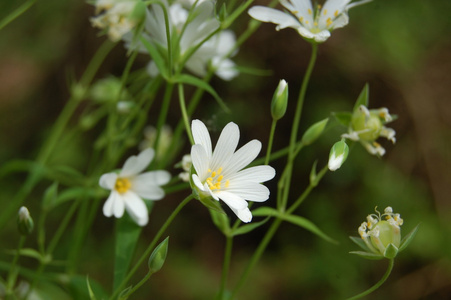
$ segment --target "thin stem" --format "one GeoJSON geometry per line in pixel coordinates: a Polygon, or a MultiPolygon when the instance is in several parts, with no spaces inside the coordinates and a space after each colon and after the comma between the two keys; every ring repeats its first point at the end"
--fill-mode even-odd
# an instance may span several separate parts
{"type": "Polygon", "coordinates": [[[277,120],[273,119],[270,132],[269,139],[266,156],[264,165],[268,165],[268,164],[270,160],[272,147],[274,136],[275,131],[277,122],[277,120]]]}
{"type": "Polygon", "coordinates": [[[17,249],[17,251],[14,257],[8,274],[7,281],[7,283],[6,294],[7,300],[10,295],[12,295],[17,275],[17,271],[16,268],[18,260],[20,256],[20,252],[25,242],[26,238],[25,236],[21,235],[17,249]]]}
{"type": "Polygon", "coordinates": [[[160,114],[157,123],[157,133],[154,145],[154,148],[157,153],[160,140],[161,133],[161,129],[166,121],[167,116],[170,104],[170,102],[174,85],[173,83],[167,83],[166,87],[163,101],[161,111],[160,109],[160,114]]]}
{"type": "Polygon", "coordinates": [[[28,10],[36,1],[37,0],[30,0],[23,4],[11,13],[0,22],[0,30],[7,25],[13,21],[28,10]]]}
{"type": "Polygon", "coordinates": [[[183,86],[182,84],[178,84],[179,99],[180,105],[181,110],[186,131],[190,141],[193,146],[194,144],[194,142],[189,124],[189,117],[187,113],[186,105],[185,100],[183,86]]]}
{"type": "Polygon", "coordinates": [[[394,259],[390,259],[389,262],[388,268],[386,272],[379,282],[378,282],[369,289],[355,296],[346,299],[348,300],[352,300],[359,299],[363,297],[368,295],[380,287],[386,280],[389,276],[393,268],[394,264],[394,259]]]}
{"type": "Polygon", "coordinates": [[[190,195],[184,199],[176,208],[161,227],[157,233],[154,238],[145,251],[138,261],[134,266],[129,272],[125,278],[119,286],[114,292],[110,299],[115,299],[120,292],[125,286],[138,269],[142,264],[148,258],[150,254],[153,250],[157,242],[160,238],[167,228],[172,222],[177,215],[186,204],[193,199],[193,195],[190,195]]]}
{"type": "Polygon", "coordinates": [[[224,298],[224,294],[226,287],[228,275],[230,267],[230,263],[232,251],[233,241],[233,236],[226,236],[226,244],[223,263],[222,275],[220,288],[218,298],[218,300],[223,300],[224,298]]]}

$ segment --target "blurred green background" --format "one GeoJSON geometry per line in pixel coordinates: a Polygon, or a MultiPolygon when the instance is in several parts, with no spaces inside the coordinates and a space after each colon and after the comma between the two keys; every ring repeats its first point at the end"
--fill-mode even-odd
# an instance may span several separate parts
{"type": "MultiPolygon", "coordinates": [[[[376,0],[371,3],[351,10],[349,26],[332,32],[332,37],[320,46],[317,64],[312,76],[301,123],[301,132],[314,122],[329,116],[330,111],[350,111],[365,82],[370,84],[370,108],[386,107],[399,118],[389,125],[397,132],[397,145],[382,141],[388,153],[381,159],[371,156],[359,145],[355,144],[345,165],[334,173],[329,173],[297,213],[311,220],[341,244],[332,245],[303,230],[288,224],[283,224],[264,257],[252,273],[238,299],[340,299],[363,291],[381,278],[387,265],[386,261],[367,261],[347,253],[356,249],[347,236],[358,236],[357,227],[376,206],[381,210],[390,205],[404,218],[403,234],[420,224],[420,229],[412,245],[396,259],[394,270],[387,283],[366,299],[449,299],[451,292],[451,167],[451,99],[449,95],[451,83],[451,0],[376,0]]],[[[40,145],[68,98],[71,77],[78,78],[105,37],[90,25],[89,18],[94,15],[94,7],[81,1],[39,0],[29,11],[0,31],[0,164],[15,159],[34,159],[40,145]]],[[[213,78],[212,84],[231,108],[234,114],[220,113],[215,102],[207,98],[193,117],[211,121],[219,130],[212,133],[214,141],[225,123],[233,121],[240,125],[243,143],[254,138],[261,140],[265,149],[271,122],[269,108],[272,94],[280,78],[288,81],[290,90],[289,112],[278,124],[275,140],[275,150],[281,149],[288,142],[291,116],[303,74],[310,56],[310,46],[291,29],[276,32],[274,24],[263,24],[233,58],[240,66],[272,70],[272,76],[242,75],[228,83],[213,78]]],[[[169,228],[168,233],[171,237],[168,257],[164,268],[134,295],[134,299],[212,299],[219,285],[225,240],[211,222],[207,209],[193,201],[169,228]]],[[[99,211],[91,233],[87,236],[78,273],[99,281],[108,291],[111,286],[113,267],[113,220],[104,218],[99,211]]],[[[330,125],[330,129],[316,144],[302,151],[298,160],[292,191],[293,199],[308,185],[308,175],[315,158],[321,166],[326,163],[330,147],[346,129],[330,125]]],[[[236,238],[230,280],[232,285],[268,227],[263,227],[248,235],[236,238]]],[[[166,218],[187,192],[172,195],[155,206],[138,248],[141,252],[166,218]]],[[[74,140],[59,153],[59,159],[73,166],[84,166],[95,139],[94,133],[89,132],[82,138],[74,140]]],[[[119,44],[105,61],[97,76],[120,75],[126,62],[125,52],[119,44]]],[[[25,175],[21,174],[0,181],[0,211],[8,206],[8,201],[21,185],[25,175]]],[[[0,242],[2,249],[13,249],[17,243],[14,219],[2,231],[0,242]]],[[[4,0],[0,2],[0,20],[20,5],[20,1],[4,0]]],[[[49,182],[38,187],[26,204],[32,213],[49,182]]],[[[237,34],[245,30],[250,17],[243,15],[233,27],[237,34]]],[[[170,113],[169,125],[174,126],[181,116],[175,101],[170,113]]],[[[58,226],[61,216],[53,215],[47,225],[51,233],[58,226]]],[[[64,253],[72,246],[67,239],[55,255],[64,253]]],[[[285,161],[281,159],[273,164],[280,173],[285,161]]],[[[136,67],[145,66],[147,57],[139,57],[136,67]]],[[[23,263],[31,268],[35,267],[33,260],[24,259],[23,263]]],[[[275,191],[276,179],[267,186],[275,191]]],[[[269,1],[254,1],[265,6],[269,1]]],[[[10,256],[1,253],[2,261],[10,256]]],[[[179,170],[169,169],[174,176],[179,170]]]]}

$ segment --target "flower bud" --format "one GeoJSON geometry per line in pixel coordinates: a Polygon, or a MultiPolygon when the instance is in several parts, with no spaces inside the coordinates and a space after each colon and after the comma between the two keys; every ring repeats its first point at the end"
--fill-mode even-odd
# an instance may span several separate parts
{"type": "Polygon", "coordinates": [[[286,81],[282,79],[283,80],[280,80],[279,84],[274,93],[271,105],[271,110],[272,118],[277,121],[278,120],[283,117],[286,112],[288,99],[288,85],[286,81]]]}
{"type": "Polygon", "coordinates": [[[25,236],[29,235],[33,231],[34,225],[33,219],[31,217],[28,210],[25,206],[23,206],[19,209],[18,216],[18,221],[17,219],[18,225],[18,229],[20,233],[21,234],[25,236]]]}
{"type": "Polygon", "coordinates": [[[335,143],[331,149],[329,156],[329,160],[328,165],[329,170],[334,171],[340,168],[343,164],[347,158],[349,152],[349,148],[347,144],[346,144],[344,140],[335,143]]]}
{"type": "Polygon", "coordinates": [[[302,138],[301,141],[304,145],[309,145],[313,143],[316,139],[318,139],[323,132],[327,124],[328,120],[328,118],[325,119],[314,124],[307,129],[302,138]]]}
{"type": "Polygon", "coordinates": [[[154,273],[160,270],[162,267],[165,261],[167,254],[169,237],[168,237],[160,243],[154,250],[149,258],[148,263],[149,272],[154,273]]]}

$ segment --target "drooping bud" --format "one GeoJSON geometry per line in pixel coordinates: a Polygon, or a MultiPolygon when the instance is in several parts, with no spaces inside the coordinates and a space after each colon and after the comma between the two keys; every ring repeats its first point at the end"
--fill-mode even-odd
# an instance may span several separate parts
{"type": "Polygon", "coordinates": [[[18,216],[18,221],[17,219],[18,225],[18,229],[20,233],[21,234],[25,236],[29,235],[33,231],[34,225],[33,219],[31,217],[28,210],[25,206],[23,206],[19,209],[18,216]]]}
{"type": "Polygon", "coordinates": [[[330,151],[329,158],[328,166],[329,170],[334,171],[340,168],[348,157],[349,149],[348,145],[346,144],[344,140],[335,143],[331,149],[330,151]]]}
{"type": "Polygon", "coordinates": [[[283,80],[280,80],[279,84],[274,93],[271,105],[271,110],[272,118],[277,121],[278,120],[284,116],[286,112],[288,99],[288,85],[286,81],[282,79],[283,80]]]}

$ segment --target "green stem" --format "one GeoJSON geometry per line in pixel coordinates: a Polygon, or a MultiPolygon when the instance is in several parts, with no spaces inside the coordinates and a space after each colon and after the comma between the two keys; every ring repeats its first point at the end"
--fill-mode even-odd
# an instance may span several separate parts
{"type": "Polygon", "coordinates": [[[277,120],[275,120],[273,119],[270,132],[269,139],[266,156],[264,165],[268,165],[268,164],[270,160],[272,147],[275,130],[276,128],[277,120]]]}
{"type": "Polygon", "coordinates": [[[0,22],[0,30],[13,21],[28,10],[36,1],[37,0],[30,0],[23,4],[11,13],[0,22]]]}
{"type": "Polygon", "coordinates": [[[291,183],[292,170],[295,157],[297,136],[302,112],[303,106],[305,100],[305,96],[311,74],[313,70],[316,60],[318,47],[316,43],[312,43],[312,51],[310,60],[302,82],[301,88],[296,107],[290,139],[289,151],[287,167],[287,177],[285,183],[281,209],[284,210],[287,204],[289,192],[289,188],[291,183]]]}
{"type": "Polygon", "coordinates": [[[7,280],[6,295],[6,299],[13,294],[13,290],[17,276],[18,271],[16,269],[17,263],[20,256],[20,252],[25,242],[26,238],[26,236],[21,235],[17,249],[17,251],[13,259],[8,275],[7,280]]]}
{"type": "Polygon", "coordinates": [[[160,140],[161,133],[161,129],[165,123],[166,121],[167,116],[171,100],[172,93],[174,85],[174,84],[168,82],[166,86],[164,97],[162,105],[157,123],[157,134],[155,140],[154,147],[153,147],[158,154],[158,148],[160,140]]]}
{"type": "Polygon", "coordinates": [[[149,245],[143,254],[134,266],[129,272],[125,278],[119,286],[114,292],[110,299],[115,299],[131,278],[142,264],[148,258],[150,254],[153,250],[157,242],[160,238],[167,228],[172,222],[177,215],[186,204],[193,199],[193,195],[190,195],[184,199],[176,208],[161,227],[150,244],[149,245]]]}
{"type": "Polygon", "coordinates": [[[179,99],[180,105],[181,110],[186,131],[190,141],[192,145],[194,145],[194,141],[192,135],[189,123],[189,116],[188,116],[186,107],[184,93],[182,84],[178,84],[179,99]]]}
{"type": "Polygon", "coordinates": [[[226,287],[227,279],[230,267],[230,263],[232,251],[233,241],[233,236],[226,236],[226,244],[223,263],[222,275],[220,288],[218,298],[218,300],[223,300],[224,298],[224,294],[226,287]]]}
{"type": "Polygon", "coordinates": [[[355,296],[346,299],[348,300],[352,300],[359,299],[363,297],[368,295],[380,287],[386,280],[389,276],[393,268],[394,264],[394,259],[390,259],[389,262],[388,268],[386,272],[379,282],[378,282],[369,289],[355,296]]]}

